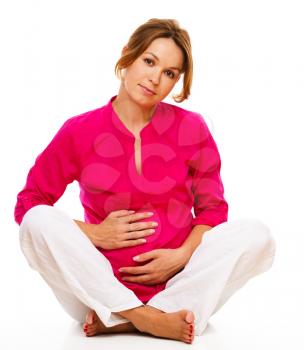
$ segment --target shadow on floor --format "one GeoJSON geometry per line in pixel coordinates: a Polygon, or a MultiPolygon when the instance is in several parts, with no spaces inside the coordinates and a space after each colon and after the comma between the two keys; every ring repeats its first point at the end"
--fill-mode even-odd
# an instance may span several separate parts
{"type": "MultiPolygon", "coordinates": [[[[99,350],[103,348],[110,349],[115,349],[122,348],[125,350],[154,350],[157,346],[157,350],[165,350],[174,348],[174,350],[185,349],[185,347],[190,345],[182,342],[168,339],[154,337],[154,336],[146,334],[129,333],[123,334],[111,334],[99,335],[95,337],[86,337],[80,324],[73,322],[66,336],[61,350],[99,350]]],[[[194,341],[191,345],[192,349],[211,349],[220,348],[225,349],[217,342],[213,342],[212,346],[207,346],[208,338],[213,338],[214,341],[216,337],[216,331],[214,327],[208,323],[208,324],[202,336],[196,336],[194,341]]]]}

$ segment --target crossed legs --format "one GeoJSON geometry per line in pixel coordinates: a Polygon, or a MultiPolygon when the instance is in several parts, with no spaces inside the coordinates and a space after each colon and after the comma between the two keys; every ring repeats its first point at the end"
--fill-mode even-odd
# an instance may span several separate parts
{"type": "Polygon", "coordinates": [[[25,215],[20,227],[20,238],[21,248],[31,267],[38,271],[52,289],[56,297],[68,314],[81,323],[86,323],[89,334],[103,333],[102,328],[108,331],[136,331],[148,333],[160,337],[176,339],[186,342],[192,342],[194,334],[201,335],[207,324],[208,319],[225,303],[232,294],[254,276],[267,270],[272,265],[275,249],[275,245],[268,228],[258,220],[248,219],[224,223],[205,233],[202,241],[183,270],[167,282],[166,289],[157,294],[145,305],[137,298],[135,294],[116,279],[109,262],[94,246],[73,220],[59,208],[43,205],[39,205],[30,209],[25,215]]]}

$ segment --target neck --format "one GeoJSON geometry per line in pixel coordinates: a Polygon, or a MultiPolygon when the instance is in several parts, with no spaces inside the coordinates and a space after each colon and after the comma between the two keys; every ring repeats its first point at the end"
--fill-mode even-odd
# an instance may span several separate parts
{"type": "Polygon", "coordinates": [[[119,117],[121,119],[130,126],[139,127],[143,126],[148,123],[151,119],[156,108],[156,105],[147,107],[140,106],[132,100],[130,98],[125,92],[120,89],[119,93],[112,103],[112,105],[116,113],[119,117]]]}

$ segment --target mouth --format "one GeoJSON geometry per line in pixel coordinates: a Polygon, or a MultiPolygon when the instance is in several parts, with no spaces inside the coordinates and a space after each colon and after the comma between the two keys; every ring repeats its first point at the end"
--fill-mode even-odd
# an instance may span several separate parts
{"type": "Polygon", "coordinates": [[[151,90],[144,86],[139,84],[140,87],[146,92],[152,95],[153,95],[157,94],[152,90],[151,90]]]}

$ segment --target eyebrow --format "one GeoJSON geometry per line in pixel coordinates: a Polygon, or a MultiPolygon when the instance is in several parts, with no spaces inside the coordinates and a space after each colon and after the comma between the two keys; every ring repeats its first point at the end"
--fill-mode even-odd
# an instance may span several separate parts
{"type": "MultiPolygon", "coordinates": [[[[159,59],[154,53],[150,52],[146,52],[144,53],[151,54],[153,57],[154,55],[154,57],[158,62],[159,60],[159,59]]],[[[181,68],[175,67],[169,67],[169,69],[174,69],[179,71],[180,72],[181,72],[181,68]]]]}

